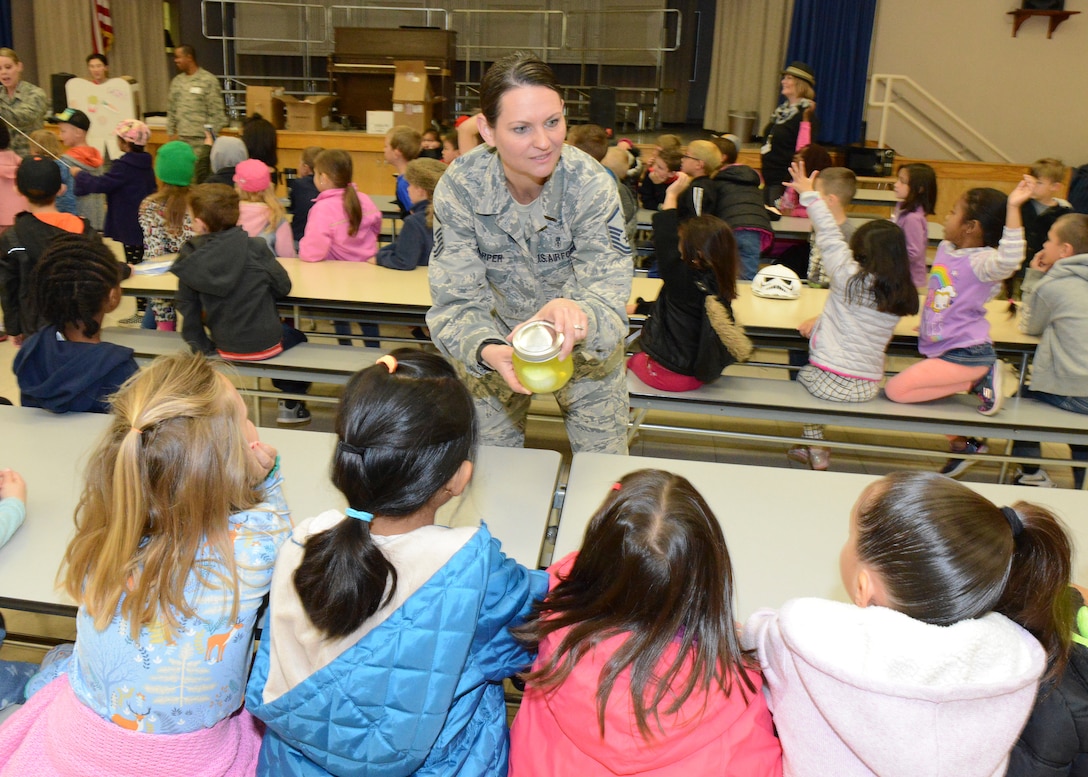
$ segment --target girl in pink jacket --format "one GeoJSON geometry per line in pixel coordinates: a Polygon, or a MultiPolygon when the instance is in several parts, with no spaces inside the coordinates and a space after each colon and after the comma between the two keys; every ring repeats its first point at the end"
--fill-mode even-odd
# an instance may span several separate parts
{"type": "Polygon", "coordinates": [[[367,195],[357,191],[352,181],[354,165],[348,152],[338,149],[327,149],[316,158],[314,182],[319,193],[310,210],[305,231],[299,246],[299,259],[310,262],[332,260],[364,262],[373,258],[377,252],[377,240],[381,223],[381,213],[367,195]]]}
{"type": "Polygon", "coordinates": [[[551,567],[551,591],[527,624],[513,631],[527,647],[539,650],[511,734],[510,777],[608,777],[619,774],[740,777],[778,777],[781,773],[781,749],[771,723],[759,675],[740,648],[731,602],[733,582],[729,556],[720,526],[704,500],[685,478],[659,470],[642,470],[627,475],[616,485],[589,525],[581,551],[551,567]]]}

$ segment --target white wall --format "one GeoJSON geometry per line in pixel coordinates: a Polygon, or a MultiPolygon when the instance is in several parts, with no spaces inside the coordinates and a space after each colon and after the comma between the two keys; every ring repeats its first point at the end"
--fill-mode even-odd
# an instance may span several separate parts
{"type": "MultiPolygon", "coordinates": [[[[1082,11],[1062,24],[1049,41],[1046,37],[1047,19],[1035,18],[1025,21],[1016,38],[1012,38],[1012,17],[1006,13],[1020,4],[1015,0],[879,0],[870,72],[908,75],[1018,163],[1028,163],[1042,156],[1057,156],[1073,166],[1088,162],[1088,0],[1066,0],[1066,10],[1082,11]]],[[[899,119],[891,119],[887,143],[903,156],[949,158],[899,119]]],[[[868,138],[877,139],[881,110],[867,107],[868,138]]]]}

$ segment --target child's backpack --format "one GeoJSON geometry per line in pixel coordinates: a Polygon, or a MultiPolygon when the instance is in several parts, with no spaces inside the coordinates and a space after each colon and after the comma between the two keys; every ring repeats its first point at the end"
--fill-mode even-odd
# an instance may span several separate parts
{"type": "Polygon", "coordinates": [[[1076,213],[1088,214],[1088,164],[1079,167],[1074,170],[1072,176],[1068,194],[1068,200],[1076,213]]]}

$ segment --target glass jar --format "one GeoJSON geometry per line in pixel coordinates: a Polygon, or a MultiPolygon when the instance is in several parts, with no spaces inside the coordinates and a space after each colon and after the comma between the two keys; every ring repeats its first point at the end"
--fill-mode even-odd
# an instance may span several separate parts
{"type": "Polygon", "coordinates": [[[524,325],[512,339],[514,371],[522,385],[535,393],[551,393],[563,387],[573,375],[573,363],[570,356],[560,360],[559,355],[565,337],[548,321],[533,321],[524,325]]]}

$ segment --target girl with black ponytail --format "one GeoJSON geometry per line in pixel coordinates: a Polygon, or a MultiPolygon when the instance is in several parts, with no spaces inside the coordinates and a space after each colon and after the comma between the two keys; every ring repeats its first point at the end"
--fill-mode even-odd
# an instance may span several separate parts
{"type": "Polygon", "coordinates": [[[346,511],[330,510],[300,524],[278,558],[273,581],[269,621],[248,690],[247,706],[267,723],[258,775],[353,774],[381,764],[381,774],[505,775],[508,746],[502,680],[527,667],[533,657],[510,636],[509,627],[518,625],[547,588],[544,573],[532,573],[504,556],[484,526],[451,528],[435,525],[436,510],[465,490],[471,478],[478,431],[471,396],[444,358],[403,348],[353,376],[343,395],[336,423],[338,440],[332,463],[332,481],[348,500],[346,511]]]}

